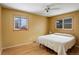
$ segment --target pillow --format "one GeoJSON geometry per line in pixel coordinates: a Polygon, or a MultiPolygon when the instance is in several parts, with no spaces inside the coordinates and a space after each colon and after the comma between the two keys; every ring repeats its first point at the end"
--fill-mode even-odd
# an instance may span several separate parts
{"type": "Polygon", "coordinates": [[[73,35],[64,33],[53,33],[56,35],[66,36],[71,37],[75,37],[73,35]]]}

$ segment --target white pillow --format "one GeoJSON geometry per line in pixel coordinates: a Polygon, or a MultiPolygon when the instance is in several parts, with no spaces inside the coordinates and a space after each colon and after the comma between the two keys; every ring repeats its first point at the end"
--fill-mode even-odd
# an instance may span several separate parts
{"type": "Polygon", "coordinates": [[[75,37],[73,35],[64,33],[53,33],[56,35],[66,36],[71,37],[75,37]]]}

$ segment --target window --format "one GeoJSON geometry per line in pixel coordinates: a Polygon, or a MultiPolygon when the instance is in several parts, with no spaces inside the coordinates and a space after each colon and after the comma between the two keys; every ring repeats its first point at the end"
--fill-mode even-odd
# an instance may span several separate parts
{"type": "Polygon", "coordinates": [[[72,18],[67,18],[65,19],[64,20],[64,29],[72,29],[72,18]]]}
{"type": "Polygon", "coordinates": [[[72,18],[63,18],[65,19],[57,20],[56,21],[56,28],[60,28],[61,30],[61,28],[66,29],[72,29],[72,18]]]}
{"type": "Polygon", "coordinates": [[[57,20],[56,23],[56,28],[62,28],[62,20],[57,20]]]}
{"type": "Polygon", "coordinates": [[[28,28],[28,19],[23,17],[17,16],[15,16],[14,19],[14,30],[27,30],[28,28]]]}

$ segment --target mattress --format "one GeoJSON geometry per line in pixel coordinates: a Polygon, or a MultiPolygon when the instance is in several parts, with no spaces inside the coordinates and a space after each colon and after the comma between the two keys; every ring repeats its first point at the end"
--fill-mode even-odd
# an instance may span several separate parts
{"type": "Polygon", "coordinates": [[[37,42],[43,45],[44,45],[49,48],[53,50],[59,54],[57,55],[66,55],[66,51],[72,47],[73,45],[74,47],[75,41],[75,37],[73,35],[60,33],[56,33],[52,34],[41,36],[38,37],[37,42]]]}

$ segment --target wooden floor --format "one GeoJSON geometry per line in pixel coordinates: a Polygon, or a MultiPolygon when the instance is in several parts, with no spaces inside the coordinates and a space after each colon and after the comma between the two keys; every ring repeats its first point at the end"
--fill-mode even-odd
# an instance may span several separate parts
{"type": "MultiPolygon", "coordinates": [[[[10,48],[3,50],[2,55],[57,55],[57,53],[50,49],[46,47],[42,46],[40,46],[40,45],[36,43],[32,43],[32,44],[20,46],[18,47],[10,48]]],[[[79,48],[75,47],[74,47],[66,52],[68,53],[66,54],[71,55],[79,55],[79,48]]]]}

